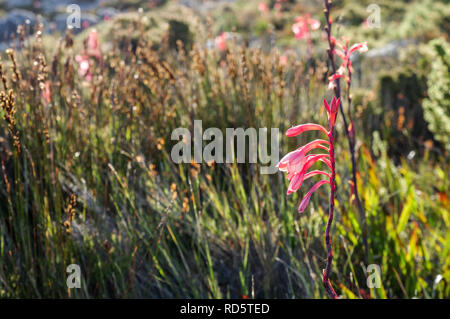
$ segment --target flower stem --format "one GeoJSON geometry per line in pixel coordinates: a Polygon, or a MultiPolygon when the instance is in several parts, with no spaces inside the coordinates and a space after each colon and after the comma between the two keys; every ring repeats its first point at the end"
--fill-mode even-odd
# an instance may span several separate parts
{"type": "MultiPolygon", "coordinates": [[[[367,237],[367,233],[366,214],[359,196],[356,174],[357,173],[357,169],[355,153],[355,147],[354,138],[351,137],[348,131],[348,125],[347,118],[343,110],[343,102],[340,105],[340,112],[343,119],[346,135],[348,142],[352,165],[352,178],[355,190],[354,193],[360,216],[362,223],[362,237],[365,253],[365,263],[368,264],[368,257],[369,251],[367,237]]],[[[334,75],[337,70],[334,58],[334,45],[331,40],[331,29],[332,25],[330,18],[331,0],[324,0],[325,9],[324,13],[327,25],[325,26],[325,30],[327,33],[327,37],[329,45],[328,54],[333,73],[334,75]]],[[[341,97],[340,80],[336,78],[335,83],[334,91],[336,98],[341,97]]],[[[348,91],[349,111],[348,109],[351,118],[350,109],[351,100],[350,93],[350,83],[349,86],[348,91]]],[[[350,80],[351,78],[351,72],[350,74],[350,80]]]]}
{"type": "MultiPolygon", "coordinates": [[[[354,187],[354,193],[355,199],[359,212],[361,220],[362,226],[362,238],[364,247],[365,255],[365,263],[368,264],[368,254],[369,250],[367,238],[367,229],[366,216],[365,211],[359,196],[357,180],[357,165],[355,155],[355,138],[354,134],[349,134],[348,127],[346,130],[351,157],[352,167],[352,179],[354,187]]],[[[352,71],[350,67],[347,68],[349,77],[347,89],[348,115],[352,126],[352,130],[355,131],[354,122],[353,122],[351,109],[352,103],[351,89],[352,71]]]]}
{"type": "Polygon", "coordinates": [[[324,287],[330,299],[337,299],[337,295],[333,288],[329,279],[329,275],[331,271],[332,265],[333,255],[331,241],[331,237],[330,233],[334,214],[335,190],[336,190],[335,179],[335,165],[334,142],[334,126],[330,126],[329,138],[330,146],[329,151],[331,166],[331,171],[330,184],[331,190],[330,194],[329,211],[329,216],[326,228],[325,238],[327,251],[327,262],[325,270],[323,272],[323,279],[322,279],[324,287]]]}

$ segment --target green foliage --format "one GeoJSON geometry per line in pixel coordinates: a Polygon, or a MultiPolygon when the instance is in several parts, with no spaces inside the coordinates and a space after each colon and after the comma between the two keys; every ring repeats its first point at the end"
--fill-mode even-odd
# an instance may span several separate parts
{"type": "Polygon", "coordinates": [[[435,139],[441,142],[448,152],[450,149],[450,48],[447,42],[443,39],[438,39],[431,41],[430,46],[432,53],[431,71],[427,79],[428,87],[428,98],[424,100],[423,104],[425,120],[428,122],[428,128],[433,132],[435,139]]]}
{"type": "Polygon", "coordinates": [[[424,1],[416,2],[407,7],[408,9],[399,28],[399,35],[402,37],[420,37],[426,39],[430,39],[449,32],[449,25],[450,7],[443,2],[430,0],[426,0],[424,1]]]}
{"type": "MultiPolygon", "coordinates": [[[[174,164],[170,158],[172,131],[178,127],[191,127],[194,119],[203,119],[203,127],[279,127],[281,133],[296,123],[325,121],[320,111],[327,84],[325,57],[317,52],[315,69],[307,69],[307,60],[293,56],[287,65],[281,65],[279,50],[263,51],[229,43],[226,55],[204,47],[210,27],[195,29],[191,50],[173,50],[163,42],[169,39],[168,20],[177,18],[177,14],[157,11],[144,17],[128,14],[98,28],[103,51],[103,66],[92,58],[93,78],[90,82],[79,75],[74,57],[80,53],[86,34],[81,34],[72,48],[69,34],[57,46],[52,39],[47,47],[38,35],[26,40],[21,51],[16,51],[18,81],[10,56],[3,54],[1,64],[8,90],[0,83],[1,91],[12,92],[15,99],[15,123],[21,147],[19,152],[14,143],[14,132],[2,118],[0,122],[0,297],[85,298],[95,297],[138,298],[212,298],[233,297],[322,298],[326,297],[320,278],[326,257],[324,237],[328,196],[320,189],[313,197],[307,211],[299,216],[296,209],[304,191],[286,197],[287,183],[281,174],[260,175],[260,164],[174,164]],[[66,266],[79,263],[82,274],[82,289],[67,290],[66,266]],[[49,103],[41,96],[48,80],[51,94],[49,103]],[[127,42],[126,33],[133,30],[132,41],[127,42]],[[71,205],[72,194],[77,196],[76,206],[71,205]]],[[[377,97],[375,85],[380,71],[374,66],[364,70],[361,82],[364,89],[355,89],[354,104],[357,137],[360,193],[368,215],[369,262],[381,265],[382,287],[374,289],[367,288],[361,222],[355,206],[350,200],[350,156],[343,134],[338,135],[336,221],[332,230],[334,261],[331,280],[339,295],[345,298],[448,298],[450,294],[450,218],[449,163],[441,158],[432,158],[427,151],[416,160],[394,159],[387,152],[392,141],[384,138],[384,131],[367,124],[377,116],[389,120],[383,109],[388,103],[377,97]]],[[[383,95],[392,100],[402,93],[418,105],[424,88],[420,77],[410,69],[382,78],[383,95]]],[[[286,153],[312,136],[280,140],[280,152],[286,153]]],[[[287,30],[292,19],[285,17],[281,30],[287,30]]],[[[211,28],[216,31],[222,20],[211,28]]]]}

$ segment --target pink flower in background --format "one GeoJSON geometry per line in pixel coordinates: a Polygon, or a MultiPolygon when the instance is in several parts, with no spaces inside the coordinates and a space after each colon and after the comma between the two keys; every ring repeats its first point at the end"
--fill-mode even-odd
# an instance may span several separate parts
{"type": "Polygon", "coordinates": [[[90,22],[86,20],[82,22],[82,29],[85,29],[89,27],[90,26],[90,22]]]}
{"type": "Polygon", "coordinates": [[[51,100],[50,82],[46,81],[42,90],[41,91],[41,97],[44,101],[45,105],[49,104],[51,101],[51,100]]]}
{"type": "Polygon", "coordinates": [[[260,2],[258,6],[258,10],[263,13],[266,12],[270,11],[269,10],[269,7],[267,3],[265,2],[260,2]]]}
{"type": "Polygon", "coordinates": [[[277,0],[275,4],[274,3],[274,8],[279,12],[281,12],[283,4],[282,6],[282,4],[287,2],[287,0],[277,0]]]}
{"type": "Polygon", "coordinates": [[[289,153],[282,158],[277,166],[279,170],[287,173],[287,177],[290,183],[287,192],[288,195],[297,191],[301,188],[303,181],[317,175],[323,175],[328,178],[317,182],[307,193],[303,198],[298,208],[299,212],[303,212],[308,204],[313,193],[321,186],[328,183],[332,189],[332,195],[334,200],[335,181],[334,138],[334,127],[340,103],[340,99],[333,97],[331,105],[324,99],[324,106],[328,115],[329,130],[319,124],[309,123],[295,126],[287,130],[286,136],[293,137],[308,131],[317,130],[327,135],[329,140],[317,139],[289,153]],[[330,173],[320,170],[307,171],[317,162],[325,163],[332,173],[330,173]],[[326,150],[326,153],[308,154],[311,150],[326,150]]]}
{"type": "Polygon", "coordinates": [[[310,18],[310,14],[308,14],[304,16],[297,17],[294,24],[292,26],[292,30],[295,35],[296,38],[299,39],[308,38],[310,35],[310,30],[316,30],[320,28],[320,21],[310,18]]]}
{"type": "Polygon", "coordinates": [[[282,13],[282,3],[281,1],[277,1],[274,5],[274,8],[276,12],[277,17],[281,17],[282,13]]]}
{"type": "Polygon", "coordinates": [[[318,20],[310,18],[310,14],[306,14],[305,16],[300,16],[296,18],[295,22],[292,26],[292,30],[295,35],[295,38],[300,39],[306,39],[308,44],[308,58],[311,58],[312,52],[311,30],[316,30],[320,28],[320,23],[318,20]]]}
{"type": "Polygon", "coordinates": [[[228,36],[227,32],[222,32],[222,33],[218,35],[215,39],[215,43],[219,50],[221,51],[225,51],[227,47],[226,41],[228,37],[228,36]]]}
{"type": "Polygon", "coordinates": [[[98,38],[98,34],[97,32],[94,28],[89,34],[87,38],[87,54],[90,56],[96,58],[100,63],[102,60],[102,56],[99,39],[98,38]]]}
{"type": "Polygon", "coordinates": [[[93,50],[97,50],[99,47],[98,33],[97,33],[96,29],[93,29],[89,34],[87,40],[88,44],[88,48],[93,50]]]}
{"type": "Polygon", "coordinates": [[[80,76],[84,77],[87,81],[91,81],[93,76],[92,68],[93,62],[90,58],[96,59],[100,67],[102,66],[102,54],[99,40],[97,31],[94,28],[88,35],[85,41],[85,48],[81,54],[75,56],[75,60],[79,63],[79,68],[78,72],[80,76]]]}
{"type": "Polygon", "coordinates": [[[331,36],[330,39],[332,44],[334,48],[332,53],[337,56],[341,58],[342,62],[336,73],[329,77],[329,84],[328,88],[333,90],[336,85],[334,81],[344,76],[348,82],[350,77],[346,74],[352,71],[351,55],[355,52],[363,53],[368,51],[367,42],[357,43],[349,47],[349,41],[347,37],[342,37],[340,41],[331,36]]]}
{"type": "Polygon", "coordinates": [[[92,79],[92,73],[91,71],[89,57],[86,55],[76,55],[74,59],[78,62],[79,66],[78,72],[80,76],[84,77],[87,81],[91,81],[92,79]]]}

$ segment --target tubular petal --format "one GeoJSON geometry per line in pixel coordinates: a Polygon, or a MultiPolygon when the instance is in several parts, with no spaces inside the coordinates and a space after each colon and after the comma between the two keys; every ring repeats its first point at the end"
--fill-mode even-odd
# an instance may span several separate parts
{"type": "Polygon", "coordinates": [[[305,209],[309,202],[312,195],[318,188],[324,184],[329,184],[331,183],[327,180],[321,180],[314,185],[304,197],[301,202],[298,209],[301,214],[305,209]]]}
{"type": "Polygon", "coordinates": [[[322,174],[327,175],[330,179],[330,175],[322,171],[317,170],[306,173],[309,168],[315,163],[321,159],[325,158],[330,156],[327,154],[318,154],[316,155],[309,155],[305,157],[306,161],[303,166],[300,172],[295,174],[290,183],[287,194],[289,195],[290,194],[297,191],[299,189],[300,189],[304,180],[318,174],[322,174]]]}
{"type": "Polygon", "coordinates": [[[337,55],[342,59],[344,60],[348,59],[344,52],[342,50],[336,49],[338,50],[334,50],[333,53],[337,55]]]}
{"type": "Polygon", "coordinates": [[[326,99],[323,100],[324,104],[324,105],[328,113],[330,113],[330,108],[327,101],[326,100],[326,99]]]}
{"type": "Polygon", "coordinates": [[[288,188],[287,195],[297,191],[300,187],[303,180],[303,178],[302,174],[295,174],[293,178],[292,178],[288,188]]]}
{"type": "Polygon", "coordinates": [[[296,136],[306,131],[317,130],[319,130],[323,132],[328,135],[328,131],[322,126],[318,124],[310,123],[306,123],[308,124],[303,124],[292,127],[287,130],[286,135],[286,136],[291,137],[296,136]]]}
{"type": "Polygon", "coordinates": [[[353,52],[358,50],[361,53],[363,53],[368,51],[367,42],[361,42],[363,43],[358,43],[353,45],[349,50],[349,54],[353,53],[353,52]]]}
{"type": "Polygon", "coordinates": [[[333,81],[340,78],[344,76],[345,75],[338,73],[336,73],[334,74],[328,78],[330,80],[328,81],[333,81]]]}
{"type": "Polygon", "coordinates": [[[309,19],[309,21],[308,21],[310,25],[312,30],[316,30],[320,28],[320,21],[313,19],[309,19]]]}
{"type": "Polygon", "coordinates": [[[331,177],[330,174],[327,173],[323,171],[319,170],[314,170],[310,172],[309,172],[304,175],[304,180],[305,180],[316,175],[323,174],[321,175],[325,175],[329,178],[331,177]]]}

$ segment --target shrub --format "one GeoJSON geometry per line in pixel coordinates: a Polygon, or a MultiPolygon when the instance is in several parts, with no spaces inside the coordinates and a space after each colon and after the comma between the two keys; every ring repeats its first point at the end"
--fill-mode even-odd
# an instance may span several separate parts
{"type": "Polygon", "coordinates": [[[428,124],[428,129],[433,133],[434,137],[437,141],[441,142],[447,151],[450,150],[450,63],[450,50],[448,44],[442,39],[438,39],[431,41],[430,46],[434,59],[432,60],[431,71],[427,79],[428,89],[428,98],[423,102],[424,116],[425,119],[428,124]]]}

